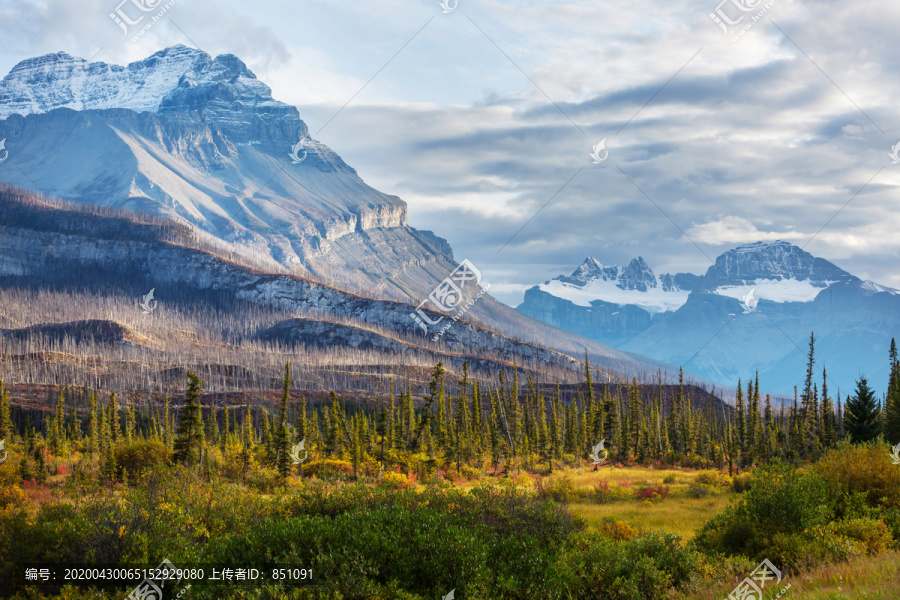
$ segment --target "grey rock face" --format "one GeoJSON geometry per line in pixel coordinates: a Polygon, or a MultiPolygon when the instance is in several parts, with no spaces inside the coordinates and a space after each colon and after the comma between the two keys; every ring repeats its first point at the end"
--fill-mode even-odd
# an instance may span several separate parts
{"type": "Polygon", "coordinates": [[[798,247],[782,240],[772,243],[759,242],[741,246],[726,252],[717,258],[715,266],[711,266],[706,273],[704,285],[706,289],[712,290],[722,285],[743,285],[756,280],[764,279],[781,280],[785,279],[810,280],[813,285],[825,288],[828,284],[838,282],[858,284],[862,281],[824,259],[817,258],[798,247]]]}
{"type": "Polygon", "coordinates": [[[11,150],[9,160],[0,171],[0,181],[73,201],[126,208],[176,219],[200,229],[227,244],[233,252],[272,261],[293,272],[409,300],[423,296],[453,268],[452,252],[444,239],[408,227],[406,202],[371,188],[330,148],[312,139],[296,108],[272,99],[271,92],[236,56],[212,56],[178,45],[125,67],[88,62],[60,53],[22,61],[0,83],[0,135],[11,150]],[[295,155],[303,160],[295,164],[290,154],[301,139],[305,142],[295,155]]]}

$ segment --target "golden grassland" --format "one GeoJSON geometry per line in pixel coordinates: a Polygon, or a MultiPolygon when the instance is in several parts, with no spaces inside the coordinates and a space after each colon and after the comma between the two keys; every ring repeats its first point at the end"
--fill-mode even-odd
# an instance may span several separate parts
{"type": "Polygon", "coordinates": [[[681,536],[683,541],[689,541],[703,524],[712,517],[720,513],[731,501],[735,494],[724,494],[707,498],[669,498],[663,501],[650,503],[633,501],[615,502],[603,505],[591,504],[571,504],[569,508],[571,513],[585,519],[589,527],[595,527],[605,518],[622,521],[633,527],[646,530],[659,530],[681,536]]]}
{"type": "Polygon", "coordinates": [[[679,535],[686,543],[704,523],[721,512],[734,500],[741,497],[728,485],[731,481],[716,472],[687,469],[658,469],[643,467],[627,467],[605,466],[597,470],[590,468],[568,468],[558,471],[546,478],[545,482],[568,480],[574,490],[567,504],[571,513],[585,520],[589,528],[595,528],[606,519],[621,521],[636,529],[648,531],[658,530],[679,535]],[[641,486],[666,487],[669,494],[665,499],[639,500],[633,495],[641,486]],[[711,480],[715,483],[704,486],[709,495],[702,497],[690,497],[687,492],[692,485],[711,480]],[[604,484],[609,488],[612,499],[605,503],[597,503],[594,493],[595,486],[604,484]]]}
{"type": "MultiPolygon", "coordinates": [[[[777,586],[770,584],[766,586],[766,598],[773,598],[790,583],[790,587],[781,598],[786,600],[900,600],[900,552],[895,551],[820,567],[811,571],[786,578],[777,586]]],[[[674,595],[672,600],[723,600],[734,588],[735,584],[733,582],[709,587],[704,590],[693,589],[674,595]]]]}

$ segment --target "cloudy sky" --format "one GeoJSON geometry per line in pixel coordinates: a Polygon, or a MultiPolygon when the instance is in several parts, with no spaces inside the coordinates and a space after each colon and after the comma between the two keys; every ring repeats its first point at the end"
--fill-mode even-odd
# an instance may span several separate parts
{"type": "Polygon", "coordinates": [[[517,305],[527,287],[576,267],[589,254],[610,265],[642,255],[657,272],[704,272],[716,255],[740,243],[784,238],[864,278],[900,288],[900,212],[897,207],[900,168],[888,155],[900,138],[900,83],[896,33],[900,28],[900,5],[881,1],[720,0],[682,1],[608,0],[601,2],[448,0],[455,9],[445,13],[437,0],[256,2],[177,0],[164,18],[136,43],[125,39],[109,15],[121,0],[0,0],[0,74],[27,57],[60,51],[123,65],[179,42],[214,54],[235,53],[272,89],[275,98],[297,106],[315,138],[332,147],[374,187],[407,200],[411,226],[431,230],[450,241],[458,259],[468,258],[481,268],[498,298],[517,305]],[[591,147],[604,139],[609,155],[600,165],[592,162],[591,147]],[[718,9],[720,18],[739,22],[723,31],[709,15],[718,9]]]}

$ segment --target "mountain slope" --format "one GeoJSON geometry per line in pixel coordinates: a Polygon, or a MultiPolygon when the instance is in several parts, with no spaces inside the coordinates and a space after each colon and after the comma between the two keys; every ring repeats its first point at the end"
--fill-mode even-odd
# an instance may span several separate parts
{"type": "MultiPolygon", "coordinates": [[[[124,67],[89,62],[60,53],[22,61],[0,83],[0,139],[6,138],[9,157],[0,167],[0,181],[79,203],[118,208],[165,217],[194,228],[218,251],[272,273],[288,273],[371,298],[395,300],[418,306],[458,265],[447,242],[432,233],[408,227],[406,203],[372,188],[330,148],[311,138],[296,108],[273,99],[270,91],[236,56],[215,56],[178,45],[124,67]]],[[[637,373],[666,366],[629,355],[527,318],[485,294],[473,305],[465,318],[508,336],[539,344],[552,343],[555,348],[580,357],[586,350],[599,360],[630,364],[637,373]]],[[[405,324],[410,332],[418,331],[405,305],[405,324]]],[[[77,257],[86,250],[62,243],[77,257]]],[[[147,266],[163,282],[170,275],[147,266]]]]}
{"type": "Polygon", "coordinates": [[[186,222],[232,245],[235,251],[268,259],[292,271],[393,294],[424,290],[423,280],[441,280],[452,267],[452,251],[443,239],[408,227],[404,201],[371,188],[333,150],[309,137],[309,131],[295,108],[272,99],[270,90],[232,54],[215,57],[177,45],[126,67],[85,61],[60,53],[21,62],[0,83],[0,139],[6,138],[10,156],[0,172],[2,181],[70,200],[157,214],[186,222]],[[301,139],[304,145],[297,163],[288,155],[301,139]]]}
{"type": "Polygon", "coordinates": [[[773,392],[791,394],[794,385],[802,385],[809,334],[814,330],[817,340],[818,371],[827,366],[832,390],[837,386],[846,393],[862,371],[877,385],[887,380],[888,366],[886,355],[891,337],[900,335],[900,292],[856,277],[824,259],[815,257],[792,244],[781,242],[747,244],[723,253],[703,276],[681,274],[656,276],[640,257],[626,267],[603,267],[591,257],[570,276],[561,276],[527,290],[520,312],[616,347],[677,365],[724,385],[733,385],[739,377],[746,378],[758,370],[762,381],[773,392]]]}
{"type": "MultiPolygon", "coordinates": [[[[433,364],[439,360],[459,368],[464,360],[484,372],[519,365],[541,377],[579,380],[583,368],[579,361],[587,348],[594,364],[609,373],[629,377],[654,372],[662,366],[589,341],[574,351],[556,349],[524,340],[475,322],[457,321],[438,342],[418,333],[410,316],[412,305],[358,295],[293,274],[274,273],[222,256],[196,237],[193,229],[182,224],[135,215],[38,199],[13,189],[0,189],[0,291],[29,292],[26,301],[0,302],[0,336],[26,342],[33,338],[46,338],[54,349],[77,355],[79,343],[143,340],[139,344],[159,354],[152,361],[183,366],[186,355],[200,362],[221,362],[220,353],[241,366],[260,361],[271,368],[271,353],[258,344],[280,344],[281,351],[294,354],[304,346],[318,352],[366,351],[365,363],[391,367],[400,364],[433,364]],[[109,323],[110,296],[123,308],[122,337],[114,339],[87,327],[85,321],[109,323]],[[40,319],[32,318],[28,303],[34,294],[60,297],[40,319]],[[163,318],[141,315],[136,302],[152,288],[163,318]]],[[[579,336],[566,335],[554,340],[559,346],[578,344],[579,336]]],[[[30,345],[14,345],[0,353],[28,354],[30,345]]],[[[426,316],[435,321],[443,315],[426,308],[426,316]]]]}

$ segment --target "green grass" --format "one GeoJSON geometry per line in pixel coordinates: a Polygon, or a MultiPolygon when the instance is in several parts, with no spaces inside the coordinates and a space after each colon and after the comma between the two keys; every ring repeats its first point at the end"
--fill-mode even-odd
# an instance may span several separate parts
{"type": "Polygon", "coordinates": [[[587,504],[581,503],[568,505],[570,512],[585,519],[589,527],[596,526],[603,518],[610,518],[624,522],[634,527],[646,530],[660,530],[681,536],[684,541],[688,541],[703,524],[712,517],[722,512],[736,494],[731,493],[703,498],[670,497],[664,500],[648,504],[635,500],[620,501],[607,504],[587,504]]]}
{"type": "Polygon", "coordinates": [[[723,511],[733,499],[739,497],[729,487],[711,486],[711,495],[703,498],[691,498],[687,496],[687,489],[703,471],[672,469],[656,469],[636,467],[620,468],[606,466],[595,471],[591,468],[569,468],[555,472],[550,479],[568,478],[574,490],[581,492],[583,496],[570,500],[569,509],[572,514],[584,518],[589,527],[595,527],[604,519],[608,518],[624,522],[633,527],[643,530],[659,530],[681,536],[685,542],[694,537],[695,533],[707,520],[723,511]],[[642,482],[652,486],[666,485],[669,489],[669,496],[665,499],[652,502],[634,499],[634,491],[642,482]],[[617,499],[605,504],[596,503],[592,498],[594,487],[601,483],[607,485],[617,499]],[[668,477],[669,483],[663,483],[668,477]]]}

